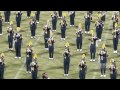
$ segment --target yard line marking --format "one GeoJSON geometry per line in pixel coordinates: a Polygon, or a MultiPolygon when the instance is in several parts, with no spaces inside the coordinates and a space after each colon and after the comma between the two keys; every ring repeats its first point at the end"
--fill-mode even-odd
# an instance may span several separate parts
{"type": "Polygon", "coordinates": [[[18,71],[14,78],[14,79],[18,79],[19,76],[22,70],[23,70],[24,64],[23,64],[18,71]]]}

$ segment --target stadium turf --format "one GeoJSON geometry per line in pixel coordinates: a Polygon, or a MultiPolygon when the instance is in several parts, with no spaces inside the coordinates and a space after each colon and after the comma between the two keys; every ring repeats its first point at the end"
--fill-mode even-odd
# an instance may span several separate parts
{"type": "MultiPolygon", "coordinates": [[[[108,71],[109,63],[109,59],[114,58],[117,64],[118,70],[118,77],[116,78],[120,79],[120,69],[119,71],[120,65],[119,67],[120,61],[120,43],[119,41],[118,48],[118,54],[113,54],[113,50],[112,35],[112,29],[111,31],[112,22],[111,18],[113,13],[112,11],[108,11],[106,17],[105,27],[102,34],[102,42],[99,43],[99,47],[97,47],[97,54],[101,49],[101,47],[104,42],[105,42],[109,57],[108,58],[107,69],[106,74],[106,78],[101,78],[100,75],[100,65],[98,62],[98,57],[96,54],[96,60],[95,62],[91,62],[89,61],[90,57],[89,49],[90,41],[87,39],[91,36],[83,34],[83,51],[81,52],[76,52],[76,35],[75,33],[77,29],[78,24],[82,22],[83,28],[84,31],[84,16],[86,12],[87,11],[76,11],[75,22],[75,27],[70,27],[69,24],[69,17],[67,14],[67,25],[68,23],[66,34],[67,38],[66,41],[61,41],[61,37],[60,33],[61,33],[59,24],[60,20],[59,18],[58,20],[57,27],[57,31],[52,33],[55,41],[55,46],[54,59],[53,61],[49,60],[48,59],[48,51],[45,50],[44,47],[43,28],[46,23],[47,20],[51,20],[51,16],[50,16],[52,11],[41,11],[40,19],[40,23],[37,26],[36,39],[30,39],[30,30],[29,21],[32,19],[27,18],[26,11],[22,11],[23,15],[22,14],[21,29],[20,33],[21,32],[23,36],[22,54],[22,58],[21,60],[13,58],[15,57],[15,51],[8,51],[7,32],[7,28],[8,24],[5,24],[3,21],[3,36],[0,36],[0,53],[4,52],[5,54],[5,62],[6,66],[5,71],[5,79],[31,79],[31,74],[27,74],[26,71],[26,69],[24,65],[26,56],[25,52],[26,50],[26,46],[28,45],[29,41],[32,41],[33,43],[33,49],[36,54],[37,52],[38,58],[38,62],[39,68],[38,75],[38,79],[41,79],[41,74],[46,71],[50,79],[78,79],[79,77],[79,70],[78,65],[82,56],[82,54],[86,53],[86,60],[88,68],[87,72],[86,79],[109,79],[109,69],[108,71]],[[64,77],[63,64],[63,58],[64,46],[66,42],[69,42],[70,44],[70,50],[72,55],[71,58],[69,74],[68,78],[64,77]]],[[[93,20],[91,23],[91,30],[94,30],[95,33],[95,22],[97,19],[97,11],[94,11],[92,17],[93,15],[93,20]]],[[[15,31],[16,33],[16,24],[14,11],[12,11],[11,15],[10,20],[12,20],[14,25],[15,31]]],[[[1,13],[4,19],[4,13],[2,10],[1,13]]],[[[65,11],[63,12],[67,13],[69,12],[65,11]]],[[[34,13],[34,11],[31,12],[34,13]]]]}

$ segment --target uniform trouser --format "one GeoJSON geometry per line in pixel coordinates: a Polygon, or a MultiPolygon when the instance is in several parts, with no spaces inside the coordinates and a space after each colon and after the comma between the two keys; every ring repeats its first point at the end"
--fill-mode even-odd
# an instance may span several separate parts
{"type": "Polygon", "coordinates": [[[77,48],[78,49],[82,49],[82,39],[78,37],[76,40],[77,48]]]}
{"type": "Polygon", "coordinates": [[[30,17],[31,13],[31,11],[27,11],[27,17],[30,17]]]}
{"type": "Polygon", "coordinates": [[[90,52],[91,59],[95,59],[95,52],[90,52]]]}
{"type": "Polygon", "coordinates": [[[32,79],[37,79],[37,70],[32,70],[32,79]]]}
{"type": "Polygon", "coordinates": [[[85,31],[90,31],[90,21],[85,21],[85,31]]]}
{"type": "Polygon", "coordinates": [[[16,47],[15,45],[16,57],[21,57],[21,47],[22,46],[18,45],[16,47]]]}
{"type": "Polygon", "coordinates": [[[110,74],[110,79],[116,79],[117,77],[117,73],[115,72],[112,74],[110,74]]]}
{"type": "Polygon", "coordinates": [[[105,75],[106,71],[106,63],[100,63],[100,68],[102,76],[103,75],[105,75]]]}
{"type": "Polygon", "coordinates": [[[4,79],[4,65],[1,64],[0,67],[0,79],[4,79]]]}
{"type": "Polygon", "coordinates": [[[30,64],[26,64],[26,69],[27,71],[31,71],[31,69],[30,64]]]}
{"type": "Polygon", "coordinates": [[[0,34],[2,34],[2,25],[0,25],[0,34]]]}
{"type": "Polygon", "coordinates": [[[118,44],[118,39],[116,38],[113,39],[113,44],[114,50],[117,50],[118,44]]]}
{"type": "Polygon", "coordinates": [[[84,70],[80,70],[79,73],[79,78],[81,79],[85,79],[85,70],[83,69],[84,70]]]}
{"type": "Polygon", "coordinates": [[[65,36],[65,32],[66,30],[61,29],[61,38],[65,38],[66,34],[65,36]]]}
{"type": "Polygon", "coordinates": [[[12,48],[13,46],[13,39],[9,37],[8,38],[9,48],[12,48]]]}
{"type": "Polygon", "coordinates": [[[56,30],[57,21],[52,21],[52,29],[55,30],[56,30]]]}
{"type": "Polygon", "coordinates": [[[53,46],[49,46],[49,58],[53,58],[54,51],[54,47],[53,46]]]}
{"type": "Polygon", "coordinates": [[[101,39],[102,31],[103,30],[98,29],[100,30],[96,30],[97,37],[100,39],[101,39]]]}
{"type": "Polygon", "coordinates": [[[101,19],[104,23],[106,18],[105,17],[105,15],[101,17],[101,19]]]}
{"type": "Polygon", "coordinates": [[[49,40],[44,39],[45,43],[45,48],[48,48],[48,44],[47,41],[49,40]]]}
{"type": "Polygon", "coordinates": [[[16,20],[17,24],[17,27],[20,27],[21,20],[16,20]]]}
{"type": "Polygon", "coordinates": [[[10,16],[6,14],[5,15],[5,22],[9,22],[10,16]]]}
{"type": "Polygon", "coordinates": [[[62,11],[58,11],[59,17],[62,17],[62,11]]]}
{"type": "Polygon", "coordinates": [[[74,16],[72,15],[70,15],[70,25],[74,25],[74,16]]]}
{"type": "Polygon", "coordinates": [[[39,21],[40,16],[38,15],[36,15],[36,20],[39,21]]]}
{"type": "Polygon", "coordinates": [[[31,36],[35,36],[36,34],[36,29],[31,29],[31,36]]]}
{"type": "Polygon", "coordinates": [[[66,60],[64,60],[64,74],[68,74],[69,70],[69,68],[70,60],[68,59],[66,60]]]}
{"type": "Polygon", "coordinates": [[[26,69],[27,71],[31,71],[31,68],[30,63],[32,62],[32,58],[28,57],[26,57],[26,69]],[[31,59],[31,60],[30,61],[30,59],[31,59]]]}

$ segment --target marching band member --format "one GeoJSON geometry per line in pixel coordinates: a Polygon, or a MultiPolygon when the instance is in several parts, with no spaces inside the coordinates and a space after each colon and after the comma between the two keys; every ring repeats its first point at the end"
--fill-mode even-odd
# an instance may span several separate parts
{"type": "Polygon", "coordinates": [[[48,19],[47,23],[43,29],[44,31],[44,39],[45,49],[48,50],[48,40],[50,37],[51,28],[50,27],[50,23],[48,19]]]}
{"type": "Polygon", "coordinates": [[[120,32],[120,31],[118,31],[117,27],[112,33],[113,37],[113,41],[114,53],[117,53],[118,41],[119,36],[120,32]]]}
{"type": "Polygon", "coordinates": [[[69,11],[70,19],[70,26],[74,26],[74,24],[75,20],[74,22],[75,16],[75,11],[69,11]]]}
{"type": "Polygon", "coordinates": [[[105,44],[103,44],[102,47],[102,49],[99,54],[100,66],[101,73],[101,77],[106,77],[106,67],[107,59],[108,55],[106,50],[105,49],[105,44]]]}
{"type": "Polygon", "coordinates": [[[8,35],[8,40],[9,46],[9,50],[13,50],[13,39],[14,33],[13,28],[12,24],[13,25],[11,20],[10,25],[7,29],[8,35]]]}
{"type": "Polygon", "coordinates": [[[32,43],[33,42],[29,42],[29,44],[26,50],[26,70],[27,72],[25,73],[31,73],[31,70],[30,65],[32,61],[33,56],[32,43]]]}
{"type": "Polygon", "coordinates": [[[5,23],[9,23],[10,21],[10,19],[11,11],[4,11],[5,21],[5,23]]]}
{"type": "Polygon", "coordinates": [[[116,63],[114,59],[111,59],[109,70],[110,70],[110,79],[117,79],[117,70],[116,63]]]}
{"type": "Polygon", "coordinates": [[[102,14],[101,19],[104,23],[106,19],[106,12],[108,11],[103,11],[101,12],[102,14]]]}
{"type": "Polygon", "coordinates": [[[79,27],[77,32],[76,33],[76,39],[77,51],[80,51],[78,50],[82,51],[82,46],[83,36],[82,27],[79,27]]]}
{"type": "Polygon", "coordinates": [[[69,71],[70,59],[71,54],[70,53],[67,48],[66,50],[65,48],[65,51],[63,55],[64,57],[64,76],[68,76],[69,71]]]}
{"type": "Polygon", "coordinates": [[[23,37],[22,39],[22,34],[18,33],[15,33],[14,37],[15,43],[15,47],[16,57],[14,58],[17,58],[21,59],[21,49],[22,41],[23,37]]]}
{"type": "Polygon", "coordinates": [[[103,28],[104,25],[101,19],[99,22],[98,20],[95,24],[96,30],[96,34],[100,42],[101,42],[101,39],[103,28]]]}
{"type": "Polygon", "coordinates": [[[35,14],[35,18],[36,16],[37,23],[39,23],[40,15],[40,11],[36,11],[35,14]]]}
{"type": "Polygon", "coordinates": [[[31,67],[31,71],[32,79],[37,79],[38,69],[39,65],[38,67],[37,59],[37,55],[35,54],[34,53],[33,59],[30,65],[31,67]]]}
{"type": "Polygon", "coordinates": [[[4,79],[4,74],[5,62],[4,64],[5,58],[4,60],[5,56],[4,53],[1,53],[0,60],[0,79],[4,79]]]}
{"type": "Polygon", "coordinates": [[[115,24],[117,23],[118,25],[118,16],[116,12],[114,12],[113,16],[112,14],[113,25],[113,29],[115,29],[115,24]]]}
{"type": "Polygon", "coordinates": [[[96,48],[93,41],[92,41],[90,45],[90,57],[91,57],[90,61],[95,61],[95,58],[96,48]]]}
{"type": "Polygon", "coordinates": [[[87,39],[91,41],[90,48],[90,57],[91,57],[90,61],[95,61],[96,48],[98,45],[96,41],[99,39],[94,35],[93,30],[92,32],[92,37],[89,39],[87,39]]]}
{"type": "Polygon", "coordinates": [[[90,39],[87,39],[94,43],[95,47],[98,47],[98,42],[97,44],[98,37],[95,36],[93,32],[92,30],[92,34],[91,32],[92,36],[90,39]]]}
{"type": "Polygon", "coordinates": [[[50,37],[48,40],[49,53],[49,59],[52,59],[53,61],[54,51],[54,45],[55,41],[54,41],[53,37],[50,37]]]}
{"type": "Polygon", "coordinates": [[[62,11],[58,11],[58,12],[59,17],[57,18],[62,18],[62,11]]]}
{"type": "Polygon", "coordinates": [[[3,20],[0,12],[0,37],[2,34],[2,24],[3,20]]]}
{"type": "Polygon", "coordinates": [[[79,78],[81,79],[85,79],[87,71],[87,67],[85,59],[85,54],[82,55],[82,60],[80,61],[79,68],[79,78]]]}
{"type": "Polygon", "coordinates": [[[66,28],[67,24],[66,21],[65,16],[62,17],[65,19],[62,20],[60,24],[61,28],[61,40],[65,40],[66,36],[66,28]]]}
{"type": "Polygon", "coordinates": [[[85,20],[85,33],[88,34],[89,34],[90,28],[90,26],[92,18],[91,14],[87,12],[88,13],[84,16],[85,20]]]}
{"type": "Polygon", "coordinates": [[[37,38],[35,37],[36,35],[37,23],[37,22],[33,17],[32,22],[31,20],[29,24],[30,24],[31,36],[31,38],[35,38],[33,39],[37,38]]]}
{"type": "Polygon", "coordinates": [[[52,15],[51,13],[52,21],[52,31],[56,31],[57,25],[57,16],[58,18],[57,13],[55,10],[52,15]]]}
{"type": "Polygon", "coordinates": [[[18,27],[20,28],[21,20],[22,12],[21,11],[17,11],[16,13],[15,11],[16,16],[16,20],[17,26],[18,27]]]}
{"type": "Polygon", "coordinates": [[[27,18],[30,18],[31,14],[31,11],[27,11],[27,18]]]}

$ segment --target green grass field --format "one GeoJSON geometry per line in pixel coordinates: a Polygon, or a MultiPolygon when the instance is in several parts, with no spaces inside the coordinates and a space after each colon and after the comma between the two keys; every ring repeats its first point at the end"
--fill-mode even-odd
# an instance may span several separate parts
{"type": "MultiPolygon", "coordinates": [[[[25,59],[26,54],[25,53],[27,44],[28,46],[29,41],[32,41],[33,43],[33,49],[38,55],[38,64],[39,66],[38,79],[41,79],[41,75],[43,72],[47,72],[48,76],[52,79],[78,79],[79,77],[79,70],[78,65],[80,60],[82,56],[82,54],[86,53],[86,60],[88,68],[87,72],[86,79],[109,79],[109,72],[108,68],[109,64],[108,62],[107,65],[106,78],[101,78],[100,75],[100,66],[97,60],[98,58],[98,56],[96,56],[96,62],[91,62],[89,61],[90,57],[89,48],[90,41],[87,39],[91,37],[89,36],[84,34],[83,47],[83,51],[81,52],[76,52],[76,35],[75,33],[77,29],[76,27],[71,27],[69,25],[69,16],[67,16],[67,22],[68,24],[66,34],[67,34],[67,38],[66,41],[61,41],[60,37],[61,39],[60,33],[61,33],[59,24],[58,24],[57,25],[57,31],[52,33],[56,42],[55,45],[54,61],[48,60],[48,50],[47,52],[44,48],[43,28],[43,27],[46,23],[47,20],[51,20],[51,15],[50,17],[51,11],[42,11],[41,14],[40,18],[40,22],[37,27],[37,38],[35,39],[30,39],[30,30],[29,21],[32,19],[28,19],[25,11],[22,11],[23,15],[22,14],[21,28],[21,32],[23,36],[22,54],[22,58],[21,60],[13,58],[15,57],[15,51],[8,51],[7,32],[7,28],[8,24],[5,24],[3,21],[3,36],[0,36],[0,53],[4,52],[5,54],[5,61],[6,65],[5,74],[5,79],[31,79],[31,74],[27,74],[26,72],[26,68],[24,66],[25,59]],[[63,64],[63,58],[64,46],[66,42],[69,42],[70,44],[70,49],[72,56],[71,55],[71,60],[69,74],[68,78],[64,77],[63,64]]],[[[118,49],[118,54],[113,54],[112,33],[111,27],[112,23],[111,17],[113,12],[112,11],[108,11],[106,17],[105,27],[103,33],[102,37],[102,41],[103,42],[99,43],[99,48],[98,46],[97,51],[98,53],[101,49],[101,45],[104,43],[106,44],[109,57],[109,59],[114,58],[117,63],[118,71],[118,79],[120,79],[120,70],[119,72],[120,65],[119,67],[120,61],[120,44],[119,42],[118,49]]],[[[77,26],[80,22],[83,23],[83,30],[84,28],[84,13],[85,15],[86,11],[76,11],[75,24],[77,26]]],[[[94,30],[95,33],[95,26],[94,26],[96,19],[97,21],[97,15],[96,17],[97,12],[95,10],[93,13],[93,20],[91,24],[91,30],[94,30]]],[[[14,28],[16,28],[16,23],[15,18],[14,11],[12,11],[11,18],[14,24],[14,28]]],[[[2,10],[1,13],[4,19],[4,14],[2,10]]],[[[58,23],[61,22],[60,21],[60,19],[58,19],[58,23]]],[[[67,11],[63,11],[66,12],[67,14],[67,11]]]]}

